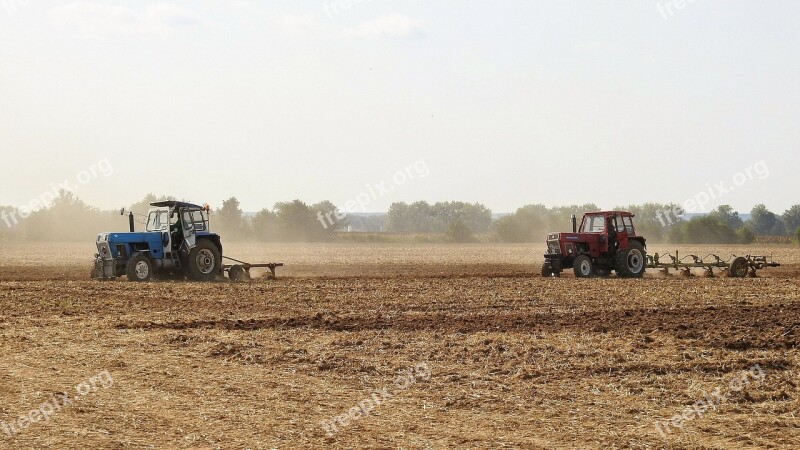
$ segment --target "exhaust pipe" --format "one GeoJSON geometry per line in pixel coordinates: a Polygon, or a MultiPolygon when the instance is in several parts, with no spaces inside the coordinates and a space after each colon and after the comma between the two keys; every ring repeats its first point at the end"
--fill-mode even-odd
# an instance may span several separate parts
{"type": "Polygon", "coordinates": [[[129,219],[129,225],[130,231],[131,233],[135,232],[134,217],[133,213],[131,212],[130,212],[128,217],[129,219]]]}
{"type": "Polygon", "coordinates": [[[571,217],[571,221],[572,225],[573,233],[577,233],[577,219],[575,214],[574,213],[571,217]]]}

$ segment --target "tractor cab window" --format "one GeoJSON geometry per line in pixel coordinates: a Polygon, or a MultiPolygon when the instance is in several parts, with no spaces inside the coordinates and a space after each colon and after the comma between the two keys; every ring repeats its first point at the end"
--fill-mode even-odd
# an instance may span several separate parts
{"type": "Polygon", "coordinates": [[[605,229],[605,217],[601,215],[595,215],[593,216],[586,216],[583,224],[582,231],[590,233],[602,233],[605,229]]]}
{"type": "Polygon", "coordinates": [[[156,210],[149,213],[148,218],[146,229],[148,231],[163,231],[167,229],[168,224],[167,211],[160,211],[156,210]]]}
{"type": "Polygon", "coordinates": [[[619,216],[615,216],[615,226],[616,230],[618,233],[625,232],[626,230],[622,220],[619,216]]]}
{"type": "Polygon", "coordinates": [[[623,220],[624,225],[625,229],[628,234],[633,234],[634,230],[633,226],[632,219],[631,217],[624,217],[623,220]]]}
{"type": "Polygon", "coordinates": [[[190,229],[194,228],[194,226],[192,216],[190,211],[188,210],[183,210],[182,213],[183,225],[184,229],[190,229]]]}
{"type": "Polygon", "coordinates": [[[196,210],[192,212],[192,219],[194,227],[197,231],[206,231],[206,221],[202,211],[196,210]]]}

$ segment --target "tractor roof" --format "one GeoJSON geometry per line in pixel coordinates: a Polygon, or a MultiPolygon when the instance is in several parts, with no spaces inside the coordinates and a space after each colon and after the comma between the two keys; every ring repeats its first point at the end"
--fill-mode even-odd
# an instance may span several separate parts
{"type": "Polygon", "coordinates": [[[636,215],[628,211],[614,210],[611,211],[601,211],[587,212],[584,214],[589,214],[598,215],[596,214],[611,215],[615,214],[617,215],[624,216],[622,217],[629,216],[633,217],[636,215]]]}
{"type": "Polygon", "coordinates": [[[175,201],[169,200],[171,201],[164,201],[154,202],[149,205],[156,207],[166,207],[170,208],[179,207],[183,207],[193,209],[203,209],[203,207],[198,205],[185,202],[175,201]]]}

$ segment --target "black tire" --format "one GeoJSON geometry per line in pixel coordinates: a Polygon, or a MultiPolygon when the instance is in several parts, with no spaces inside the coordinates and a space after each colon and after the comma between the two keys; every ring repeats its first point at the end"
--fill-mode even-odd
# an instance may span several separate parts
{"type": "Polygon", "coordinates": [[[747,276],[749,267],[747,259],[744,257],[737,257],[732,262],[728,271],[728,276],[736,278],[743,278],[747,276]]]}
{"type": "Polygon", "coordinates": [[[573,265],[573,270],[576,277],[581,278],[586,278],[590,277],[594,275],[594,265],[590,257],[586,255],[580,255],[575,258],[573,265]]]}
{"type": "Polygon", "coordinates": [[[148,257],[142,254],[136,254],[130,259],[126,265],[126,273],[128,281],[135,282],[146,282],[151,280],[153,273],[152,263],[148,257]]]}
{"type": "Polygon", "coordinates": [[[240,265],[234,265],[230,267],[228,275],[230,280],[235,282],[240,281],[250,281],[251,277],[244,267],[240,265]]]}
{"type": "Polygon", "coordinates": [[[616,271],[619,277],[634,278],[639,278],[643,276],[646,268],[646,252],[643,245],[639,241],[629,240],[627,249],[618,253],[616,261],[616,271]]]}
{"type": "Polygon", "coordinates": [[[195,247],[191,249],[186,262],[186,274],[190,280],[202,282],[215,281],[220,272],[222,261],[221,252],[217,246],[211,241],[207,239],[199,239],[195,247]]]}

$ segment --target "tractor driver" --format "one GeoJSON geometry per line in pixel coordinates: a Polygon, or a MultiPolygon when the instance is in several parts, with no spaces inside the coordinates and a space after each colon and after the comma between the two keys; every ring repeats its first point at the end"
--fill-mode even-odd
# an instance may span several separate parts
{"type": "Polygon", "coordinates": [[[608,241],[609,249],[617,249],[617,229],[615,224],[616,220],[616,216],[609,216],[607,223],[607,229],[608,241]]]}
{"type": "Polygon", "coordinates": [[[182,243],[183,239],[183,233],[180,218],[179,212],[176,207],[172,212],[170,219],[170,232],[172,243],[172,247],[175,251],[179,248],[182,243]]]}

